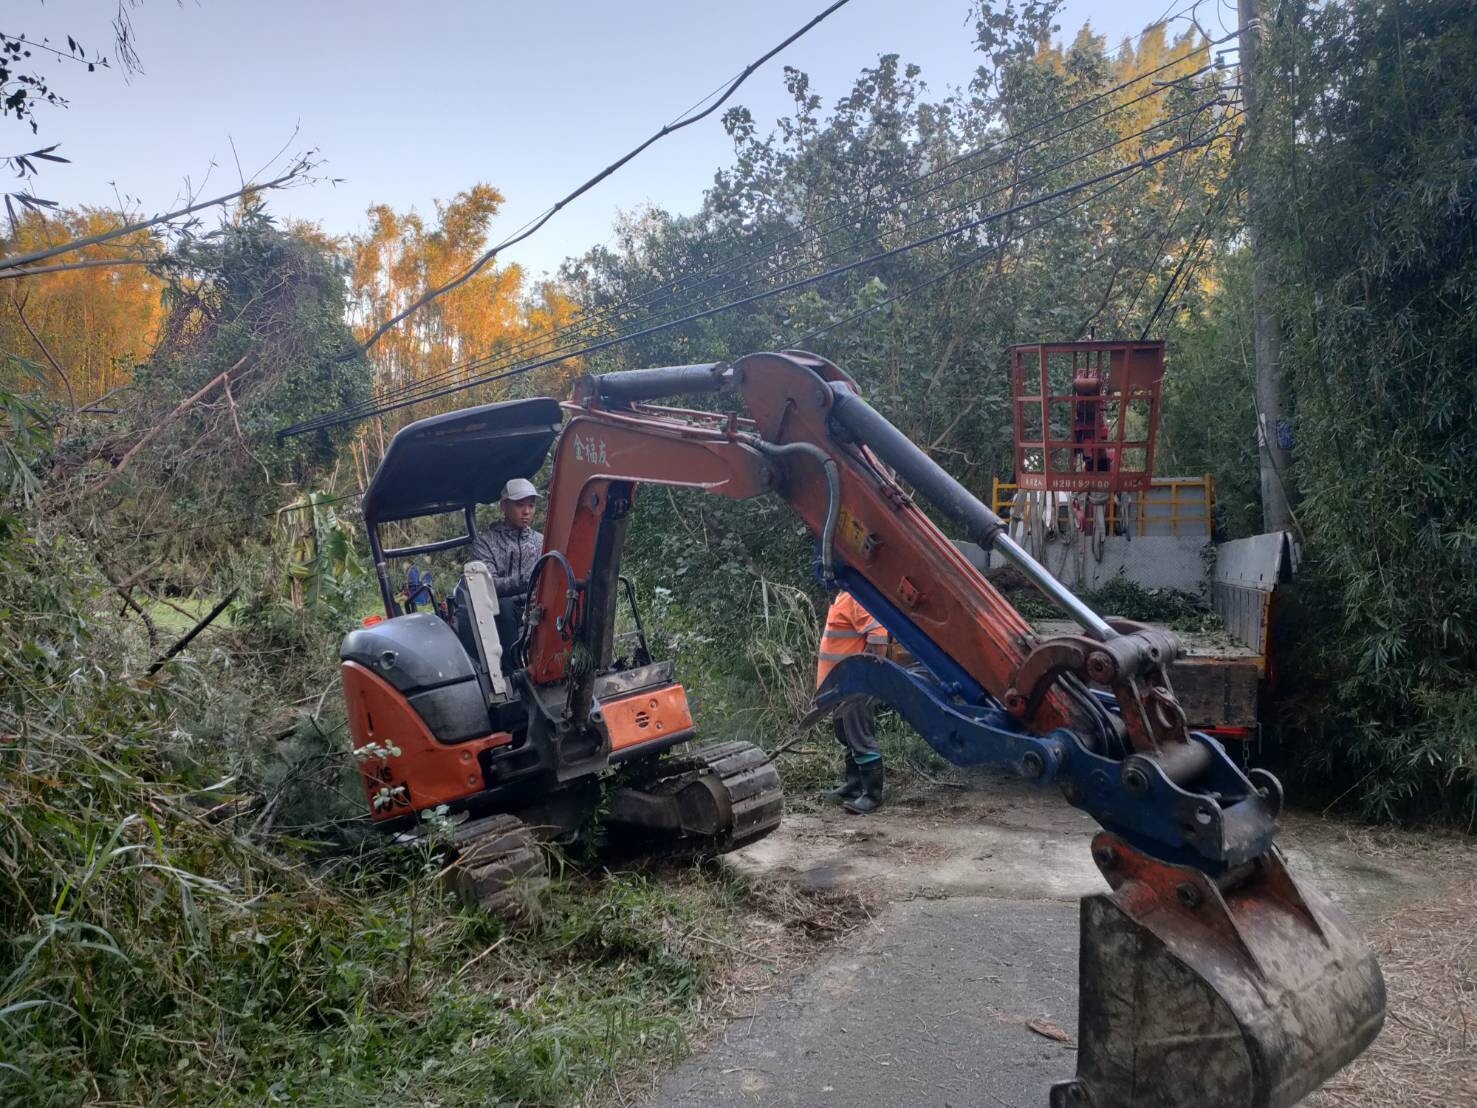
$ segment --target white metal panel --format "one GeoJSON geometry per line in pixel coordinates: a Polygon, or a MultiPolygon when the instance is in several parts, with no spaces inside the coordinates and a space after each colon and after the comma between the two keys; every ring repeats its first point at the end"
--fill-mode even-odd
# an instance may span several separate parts
{"type": "Polygon", "coordinates": [[[494,619],[499,611],[499,604],[491,571],[482,560],[465,563],[463,578],[464,588],[473,617],[473,631],[488,677],[492,695],[499,700],[506,699],[508,694],[506,678],[502,671],[502,647],[494,619]]]}

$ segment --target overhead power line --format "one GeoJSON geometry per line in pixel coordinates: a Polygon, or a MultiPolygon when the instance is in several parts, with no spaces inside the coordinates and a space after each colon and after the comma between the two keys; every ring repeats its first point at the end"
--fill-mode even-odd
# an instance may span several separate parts
{"type": "MultiPolygon", "coordinates": [[[[1185,168],[1182,163],[1178,200],[1165,223],[1163,235],[1152,257],[1160,260],[1176,235],[1180,217],[1189,201],[1191,191],[1184,180],[1185,168]]],[[[1128,323],[1141,297],[1147,288],[1157,266],[1146,266],[1141,279],[1119,318],[1118,329],[1126,333],[1128,323]]],[[[1195,169],[1194,187],[1198,189],[1211,163],[1208,155],[1201,158],[1195,169]]],[[[1145,330],[1145,336],[1158,314],[1156,310],[1145,330]]],[[[1198,225],[1194,235],[1199,233],[1198,225]]]]}
{"type": "Polygon", "coordinates": [[[584,355],[601,351],[632,340],[660,333],[734,309],[800,289],[981,226],[1141,166],[1147,167],[1183,151],[1215,140],[1213,136],[1191,142],[1046,195],[1015,205],[918,240],[826,271],[659,324],[651,325],[582,347],[560,351],[505,371],[488,373],[450,386],[428,390],[365,410],[335,413],[296,425],[283,431],[283,435],[299,434],[309,430],[348,423],[528,372],[584,355]]]}
{"type": "Polygon", "coordinates": [[[356,349],[355,354],[367,351],[386,333],[416,311],[468,280],[495,258],[502,250],[526,239],[535,233],[565,206],[613,174],[652,145],[671,134],[705,118],[715,111],[760,67],[851,0],[835,1],[800,28],[746,67],[711,104],[696,114],[692,114],[664,126],[644,141],[577,187],[516,233],[485,252],[460,274],[444,284],[429,291],[381,325],[356,349]]]}
{"type": "MultiPolygon", "coordinates": [[[[865,206],[865,201],[838,212],[816,223],[796,230],[774,241],[716,263],[695,274],[685,274],[631,299],[585,314],[558,330],[557,335],[588,334],[624,310],[661,305],[684,292],[695,294],[686,300],[687,306],[703,294],[701,287],[717,281],[720,287],[705,294],[726,290],[722,279],[776,258],[789,249],[801,250],[822,240],[828,232],[859,216],[865,206]]],[[[510,348],[472,358],[417,380],[380,391],[376,401],[380,403],[498,362],[512,366],[531,350],[547,343],[552,336],[540,334],[513,344],[510,348]]],[[[908,197],[910,203],[1051,143],[1083,127],[1133,106],[1152,96],[1162,95],[1168,86],[1161,86],[1062,130],[1007,150],[1002,156],[941,181],[908,197]]],[[[1074,157],[1038,173],[1026,181],[1150,133],[1190,114],[1182,113],[1074,157]]],[[[902,226],[903,230],[1005,190],[1007,186],[925,215],[902,226]]],[[[902,187],[922,182],[946,167],[940,166],[913,179],[902,187]]],[[[813,261],[816,265],[849,249],[844,245],[813,261]]],[[[1190,78],[1212,67],[1205,66],[1185,78],[1190,78]]],[[[957,157],[946,165],[959,165],[957,157]]],[[[1022,133],[1038,129],[1034,124],[1022,133]]]]}
{"type": "Polygon", "coordinates": [[[1145,169],[1175,155],[1213,141],[1214,133],[1198,137],[1154,156],[1143,158],[1046,194],[1032,198],[919,239],[840,266],[674,320],[644,328],[590,345],[580,350],[534,361],[500,373],[487,375],[436,390],[417,398],[384,405],[369,413],[327,417],[294,425],[281,432],[284,437],[339,425],[468,389],[480,385],[525,373],[581,355],[592,353],[804,288],[973,230],[1016,213],[1032,209],[1052,200],[1084,190],[1139,169],[1145,169]]]}
{"type": "MultiPolygon", "coordinates": [[[[1067,158],[1028,176],[920,216],[892,229],[892,233],[901,233],[937,221],[954,212],[972,207],[992,197],[1017,190],[1072,165],[1114,148],[1163,130],[1177,122],[1195,118],[1207,108],[1224,102],[1216,98],[1141,129],[1067,158]]],[[[464,376],[480,368],[492,370],[518,364],[517,351],[503,351],[496,354],[473,359],[420,380],[382,391],[371,401],[343,409],[330,415],[339,419],[357,412],[367,414],[407,406],[399,401],[415,402],[438,394],[435,390],[439,383],[464,376]]],[[[578,352],[584,347],[569,344],[572,337],[590,329],[576,324],[543,338],[544,343],[553,340],[554,346],[541,351],[533,357],[547,358],[554,354],[578,352]]],[[[805,265],[822,265],[829,260],[847,253],[851,247],[843,245],[816,258],[788,269],[791,273],[805,265]]],[[[670,318],[684,314],[693,306],[693,299],[673,310],[647,313],[647,321],[665,314],[670,318]]],[[[730,286],[714,290],[706,295],[737,290],[730,286]]],[[[748,268],[742,263],[720,277],[748,268]]]]}
{"type": "MultiPolygon", "coordinates": [[[[866,201],[837,209],[816,224],[797,229],[779,239],[695,274],[682,274],[628,301],[583,312],[559,331],[565,335],[591,330],[627,308],[663,303],[688,285],[689,290],[726,274],[721,267],[754,259],[769,260],[786,249],[817,241],[822,234],[858,215],[866,201]]],[[[960,154],[896,187],[900,189],[915,187],[949,169],[993,151],[998,151],[1041,129],[1152,78],[1225,39],[1207,41],[1150,69],[1056,112],[1013,133],[960,154]]],[[[1006,150],[1003,156],[942,180],[911,197],[914,201],[1000,164],[1163,93],[1218,66],[1214,62],[1168,82],[1159,82],[1150,90],[1034,142],[1006,150]]],[[[418,390],[436,381],[447,381],[494,361],[515,364],[519,357],[546,343],[550,336],[540,335],[523,339],[496,353],[473,358],[418,380],[383,390],[375,400],[380,403],[396,397],[399,392],[418,390]]]]}
{"type": "Polygon", "coordinates": [[[1218,205],[1214,200],[1208,204],[1200,222],[1177,266],[1143,328],[1141,340],[1147,336],[1167,304],[1176,287],[1183,280],[1187,286],[1201,251],[1210,240],[1212,217],[1218,218],[1223,217],[1236,191],[1229,179],[1223,183],[1218,205]]]}
{"type": "MultiPolygon", "coordinates": [[[[815,339],[935,286],[980,263],[1004,249],[1010,243],[1000,242],[976,251],[948,269],[861,309],[845,317],[788,340],[783,344],[787,349],[801,347],[815,339]]],[[[179,531],[191,532],[259,518],[275,518],[287,512],[306,510],[361,498],[361,493],[353,492],[318,500],[314,504],[300,503],[267,513],[235,514],[180,528],[142,533],[135,538],[145,539],[179,531]]],[[[1017,241],[1084,208],[1140,176],[1148,166],[1136,164],[1133,171],[1118,178],[1068,207],[1037,220],[1021,230],[1013,241],[1017,241]]],[[[1203,248],[1205,240],[1201,235],[1207,224],[1203,218],[1191,240],[1191,256],[1203,248]]],[[[1223,196],[1217,207],[1224,213],[1228,196],[1223,196]]]]}
{"type": "MultiPolygon", "coordinates": [[[[862,309],[844,318],[789,340],[786,344],[787,348],[800,347],[821,336],[848,325],[867,315],[925,290],[975,265],[1003,249],[1006,242],[984,248],[943,272],[862,309]]],[[[1120,178],[1074,205],[1034,223],[1020,232],[1021,238],[1089,204],[1134,179],[1138,173],[1120,178]]],[[[1209,210],[1195,229],[1186,252],[1186,258],[1194,258],[1209,237],[1200,237],[1207,228],[1209,210]]],[[[1146,338],[1180,272],[1177,270],[1158,306],[1146,325],[1140,339],[1146,338]]],[[[1224,202],[1221,206],[1222,213],[1225,208],[1224,202]]]]}
{"type": "MultiPolygon", "coordinates": [[[[934,286],[976,265],[1004,249],[1010,243],[1002,242],[986,247],[970,255],[945,271],[865,307],[845,317],[790,340],[785,344],[787,348],[801,347],[817,338],[850,324],[866,316],[934,286]]],[[[1036,221],[1019,232],[1014,242],[1081,209],[1139,176],[1145,170],[1139,169],[1132,173],[1119,178],[1073,205],[1036,221]]]]}

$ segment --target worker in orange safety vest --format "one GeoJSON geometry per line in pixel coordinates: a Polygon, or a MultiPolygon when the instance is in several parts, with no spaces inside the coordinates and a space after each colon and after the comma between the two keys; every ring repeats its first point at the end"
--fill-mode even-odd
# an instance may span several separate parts
{"type": "MultiPolygon", "coordinates": [[[[861,815],[874,811],[882,805],[884,779],[883,760],[875,735],[875,715],[879,701],[870,697],[858,697],[845,702],[833,714],[833,733],[845,752],[844,783],[825,792],[827,798],[841,802],[847,811],[861,815]]],[[[820,641],[816,683],[818,688],[836,665],[845,658],[861,653],[887,654],[890,641],[887,631],[847,592],[839,591],[829,608],[820,641]]]]}

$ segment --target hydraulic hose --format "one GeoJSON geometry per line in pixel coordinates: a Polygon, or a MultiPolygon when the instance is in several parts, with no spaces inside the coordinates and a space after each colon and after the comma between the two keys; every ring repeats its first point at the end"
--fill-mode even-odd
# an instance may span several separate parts
{"type": "Polygon", "coordinates": [[[527,617],[532,608],[533,597],[543,568],[550,560],[559,562],[563,570],[567,584],[565,613],[556,621],[556,629],[562,633],[571,621],[579,586],[568,561],[560,551],[554,550],[540,556],[531,571],[524,604],[523,627],[516,648],[519,664],[528,665],[527,649],[532,629],[532,621],[527,617]]]}
{"type": "Polygon", "coordinates": [[[776,444],[761,441],[755,444],[767,457],[780,457],[790,454],[803,454],[812,458],[822,467],[827,483],[828,498],[826,514],[820,539],[820,557],[823,583],[830,585],[834,580],[833,542],[840,508],[840,485],[839,470],[834,459],[813,443],[803,442],[776,444]]]}
{"type": "Polygon", "coordinates": [[[1105,642],[1118,636],[1108,624],[1005,533],[1005,525],[993,511],[978,500],[896,428],[841,382],[832,382],[833,418],[854,440],[866,446],[932,504],[964,529],[965,536],[986,550],[995,550],[1095,639],[1105,642]]]}

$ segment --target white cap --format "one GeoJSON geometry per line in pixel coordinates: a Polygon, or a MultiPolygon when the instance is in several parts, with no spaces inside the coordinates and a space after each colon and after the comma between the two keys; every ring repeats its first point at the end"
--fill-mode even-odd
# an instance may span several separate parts
{"type": "Polygon", "coordinates": [[[502,491],[501,499],[508,501],[518,501],[532,497],[536,498],[540,495],[535,487],[528,479],[516,478],[507,482],[502,491]]]}

